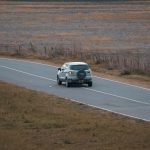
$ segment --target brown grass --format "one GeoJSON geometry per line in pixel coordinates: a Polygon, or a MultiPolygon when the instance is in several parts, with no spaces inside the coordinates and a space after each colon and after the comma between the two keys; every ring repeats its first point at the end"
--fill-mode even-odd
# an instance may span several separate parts
{"type": "Polygon", "coordinates": [[[60,149],[71,150],[77,150],[81,149],[92,150],[102,149],[109,150],[134,150],[132,149],[141,150],[149,150],[150,144],[150,123],[134,119],[132,119],[118,115],[104,111],[96,109],[58,97],[40,92],[30,90],[2,82],[0,82],[0,149],[3,150],[42,150],[56,150],[60,149]]]}
{"type": "Polygon", "coordinates": [[[110,37],[103,37],[93,36],[89,36],[87,37],[89,41],[102,42],[111,42],[112,40],[112,38],[110,37]]]}
{"type": "Polygon", "coordinates": [[[29,20],[24,20],[23,19],[22,24],[30,26],[32,26],[36,23],[32,20],[27,19],[29,20]]]}
{"type": "Polygon", "coordinates": [[[2,23],[1,24],[1,28],[5,30],[7,34],[2,34],[0,40],[2,44],[4,43],[9,45],[12,42],[17,41],[17,43],[22,44],[28,43],[30,41],[35,41],[40,48],[40,44],[51,47],[58,44],[63,44],[68,46],[67,48],[71,49],[74,45],[74,41],[78,42],[81,46],[79,47],[82,49],[94,51],[109,50],[124,50],[133,49],[137,50],[142,49],[147,49],[144,43],[148,43],[150,39],[148,33],[149,29],[149,25],[148,20],[150,20],[149,9],[150,11],[149,3],[143,2],[143,4],[139,3],[135,3],[135,5],[131,5],[127,3],[110,3],[109,5],[106,3],[57,3],[19,3],[11,2],[10,4],[6,2],[0,2],[2,6],[0,10],[2,23]],[[17,28],[17,30],[13,32],[10,30],[8,24],[13,28],[17,28]],[[40,35],[47,33],[50,36],[42,36],[40,35]],[[11,17],[11,13],[16,14],[11,17]],[[57,35],[54,35],[56,31],[57,35]]]}
{"type": "Polygon", "coordinates": [[[81,35],[79,33],[75,32],[55,32],[54,34],[58,36],[74,36],[81,35]]]}
{"type": "Polygon", "coordinates": [[[45,38],[48,38],[49,35],[45,34],[33,34],[32,37],[37,38],[43,38],[41,39],[45,38]]]}
{"type": "Polygon", "coordinates": [[[84,18],[96,20],[99,19],[106,19],[108,20],[113,19],[117,20],[117,19],[121,20],[119,19],[133,19],[131,20],[136,19],[142,19],[140,18],[145,19],[149,19],[150,17],[148,16],[144,16],[146,15],[142,12],[135,12],[129,11],[131,12],[123,13],[116,13],[118,14],[112,13],[106,13],[100,12],[102,13],[97,12],[93,12],[91,13],[87,16],[86,16],[82,14],[82,16],[80,13],[80,17],[81,16],[84,18]]]}
{"type": "Polygon", "coordinates": [[[58,15],[55,15],[54,21],[59,22],[65,22],[70,21],[71,18],[68,16],[60,15],[62,16],[58,15]]]}

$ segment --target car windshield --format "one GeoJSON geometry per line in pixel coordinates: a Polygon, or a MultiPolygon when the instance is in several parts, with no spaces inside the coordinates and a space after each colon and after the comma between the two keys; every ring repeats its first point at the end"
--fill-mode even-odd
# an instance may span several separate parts
{"type": "Polygon", "coordinates": [[[71,65],[70,68],[72,70],[88,70],[89,68],[89,66],[87,65],[71,65]]]}

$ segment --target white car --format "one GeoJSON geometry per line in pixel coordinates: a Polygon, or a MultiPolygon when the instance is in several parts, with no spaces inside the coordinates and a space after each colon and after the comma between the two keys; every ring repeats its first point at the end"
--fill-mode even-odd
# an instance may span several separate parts
{"type": "Polygon", "coordinates": [[[61,85],[63,81],[64,82],[65,82],[67,87],[68,87],[72,84],[75,83],[84,84],[88,84],[89,88],[90,87],[92,86],[92,82],[91,69],[90,69],[88,64],[84,62],[67,62],[69,63],[65,63],[61,68],[58,68],[57,77],[57,81],[58,85],[61,85]]]}

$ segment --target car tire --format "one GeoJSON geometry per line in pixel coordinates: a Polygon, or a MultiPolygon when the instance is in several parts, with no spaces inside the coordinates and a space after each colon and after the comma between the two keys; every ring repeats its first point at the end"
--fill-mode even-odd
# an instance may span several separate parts
{"type": "Polygon", "coordinates": [[[71,82],[70,84],[66,78],[66,87],[70,87],[70,86],[71,82]]]}
{"type": "Polygon", "coordinates": [[[57,77],[57,84],[60,85],[62,84],[62,80],[61,82],[58,76],[57,77]]]}
{"type": "Polygon", "coordinates": [[[92,87],[92,82],[89,82],[88,85],[90,87],[92,87]]]}

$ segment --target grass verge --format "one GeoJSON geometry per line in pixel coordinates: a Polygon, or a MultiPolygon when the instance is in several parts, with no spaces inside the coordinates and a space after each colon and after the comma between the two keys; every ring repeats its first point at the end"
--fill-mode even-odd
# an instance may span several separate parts
{"type": "Polygon", "coordinates": [[[112,150],[134,150],[132,149],[141,150],[149,150],[150,144],[150,123],[139,120],[133,119],[107,112],[102,110],[96,109],[58,97],[44,93],[31,90],[6,83],[1,81],[0,84],[0,149],[5,150],[42,150],[56,150],[60,149],[71,150],[77,150],[81,149],[92,150],[104,149],[107,150],[111,149],[112,150]]]}

